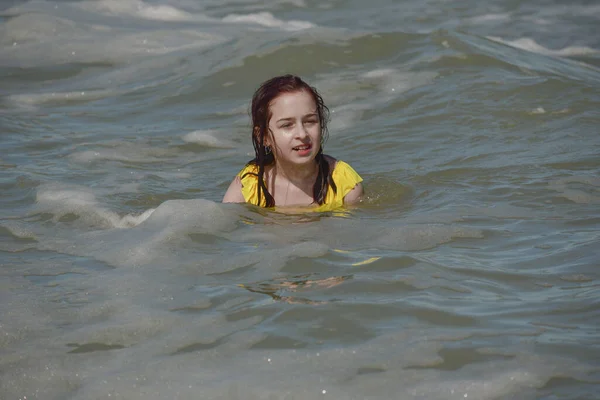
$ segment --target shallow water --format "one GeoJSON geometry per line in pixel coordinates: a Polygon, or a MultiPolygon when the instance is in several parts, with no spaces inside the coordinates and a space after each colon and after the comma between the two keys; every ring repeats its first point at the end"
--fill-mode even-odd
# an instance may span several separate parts
{"type": "Polygon", "coordinates": [[[600,7],[592,2],[434,1],[256,1],[97,1],[11,1],[0,5],[0,295],[0,399],[200,398],[245,399],[595,399],[600,397],[598,261],[600,257],[600,112],[600,7]],[[252,155],[247,104],[258,83],[282,72],[299,74],[319,89],[332,112],[327,153],[349,162],[363,177],[368,198],[357,209],[321,214],[283,214],[219,202],[231,179],[252,155]]]}

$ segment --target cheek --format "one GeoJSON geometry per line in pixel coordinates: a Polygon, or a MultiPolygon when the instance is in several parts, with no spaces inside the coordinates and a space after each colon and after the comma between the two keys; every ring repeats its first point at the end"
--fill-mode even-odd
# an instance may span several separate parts
{"type": "Polygon", "coordinates": [[[270,139],[272,143],[284,143],[290,140],[293,136],[290,132],[285,130],[286,129],[273,129],[270,134],[270,139]]]}
{"type": "Polygon", "coordinates": [[[271,132],[265,139],[270,147],[275,151],[275,149],[277,149],[283,145],[281,144],[285,143],[285,141],[280,132],[271,132]]]}

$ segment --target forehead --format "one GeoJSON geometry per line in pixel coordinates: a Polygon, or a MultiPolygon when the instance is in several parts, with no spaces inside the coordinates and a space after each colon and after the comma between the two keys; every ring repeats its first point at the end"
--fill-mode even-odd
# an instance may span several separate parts
{"type": "Polygon", "coordinates": [[[308,92],[304,90],[299,91],[283,93],[276,97],[270,104],[270,111],[273,117],[277,116],[288,115],[292,116],[295,115],[302,115],[310,113],[315,113],[317,108],[316,103],[312,95],[308,92]]]}

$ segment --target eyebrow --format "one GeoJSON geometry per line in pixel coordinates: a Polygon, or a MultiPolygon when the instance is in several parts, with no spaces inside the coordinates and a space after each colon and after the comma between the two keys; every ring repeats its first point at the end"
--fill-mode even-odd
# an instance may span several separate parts
{"type": "MultiPolygon", "coordinates": [[[[296,119],[293,117],[289,117],[287,118],[282,118],[276,121],[276,123],[287,121],[292,121],[296,119]]],[[[307,114],[302,117],[303,118],[305,118],[318,117],[318,113],[316,112],[308,114],[307,114]]]]}

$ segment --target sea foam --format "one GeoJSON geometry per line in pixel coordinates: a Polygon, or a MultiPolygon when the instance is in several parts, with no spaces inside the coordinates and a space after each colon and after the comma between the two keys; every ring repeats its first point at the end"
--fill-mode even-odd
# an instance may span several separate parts
{"type": "Polygon", "coordinates": [[[187,143],[192,143],[207,147],[220,148],[232,148],[237,147],[235,143],[227,139],[221,138],[222,134],[217,131],[213,130],[198,130],[189,133],[183,136],[183,141],[187,143]]]}
{"type": "Polygon", "coordinates": [[[169,5],[154,5],[138,0],[102,0],[98,1],[84,1],[79,3],[75,3],[77,7],[88,10],[91,10],[109,15],[120,16],[129,16],[146,19],[160,21],[180,21],[203,20],[208,20],[203,14],[193,14],[169,5]]]}
{"type": "Polygon", "coordinates": [[[505,44],[509,46],[536,53],[545,55],[566,57],[575,56],[595,55],[600,54],[600,50],[595,49],[585,46],[570,46],[557,50],[549,49],[539,44],[534,40],[530,38],[521,38],[513,41],[505,40],[499,37],[489,36],[488,38],[497,42],[505,44]]]}
{"type": "Polygon", "coordinates": [[[237,14],[231,14],[224,17],[222,22],[233,23],[246,23],[259,25],[264,27],[275,28],[279,28],[284,30],[293,31],[303,30],[312,28],[316,25],[306,21],[294,21],[296,20],[286,21],[275,18],[271,13],[267,12],[243,15],[237,14]]]}
{"type": "Polygon", "coordinates": [[[55,222],[67,215],[73,215],[77,217],[79,221],[87,225],[94,226],[100,228],[127,228],[135,226],[146,220],[152,213],[155,209],[150,209],[138,215],[128,214],[123,216],[100,205],[94,192],[90,189],[74,185],[69,185],[53,183],[42,185],[38,190],[36,198],[36,211],[51,213],[55,222]]]}

